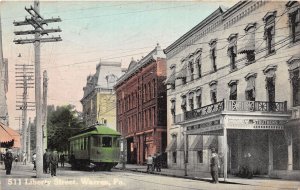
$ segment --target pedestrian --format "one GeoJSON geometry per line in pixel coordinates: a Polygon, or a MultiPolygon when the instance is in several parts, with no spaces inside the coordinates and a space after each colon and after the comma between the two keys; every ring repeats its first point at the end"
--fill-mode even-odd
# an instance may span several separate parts
{"type": "Polygon", "coordinates": [[[219,162],[219,158],[217,154],[215,149],[213,148],[212,147],[211,152],[212,152],[210,166],[211,169],[212,183],[219,183],[218,178],[218,171],[220,167],[219,162]]]}
{"type": "Polygon", "coordinates": [[[44,173],[50,173],[50,153],[48,149],[46,149],[44,154],[43,157],[43,162],[44,164],[43,163],[44,169],[44,173]]]}
{"type": "Polygon", "coordinates": [[[250,152],[249,152],[245,155],[246,169],[246,176],[244,177],[248,177],[246,178],[251,179],[253,176],[253,165],[252,160],[253,160],[252,156],[250,152]]]}
{"type": "Polygon", "coordinates": [[[157,172],[161,172],[162,159],[162,155],[159,153],[156,158],[156,170],[157,172]]]}
{"type": "Polygon", "coordinates": [[[61,167],[64,167],[65,157],[64,153],[63,155],[62,153],[60,156],[61,167]]]}
{"type": "Polygon", "coordinates": [[[10,175],[11,173],[12,164],[13,160],[13,156],[11,150],[12,149],[6,149],[5,159],[4,161],[5,163],[6,175],[10,175]]]}
{"type": "Polygon", "coordinates": [[[36,153],[34,153],[32,157],[32,161],[33,165],[34,165],[33,170],[36,170],[36,153]]]}
{"type": "Polygon", "coordinates": [[[27,156],[26,152],[23,152],[22,157],[23,165],[26,165],[27,160],[27,156]]]}
{"type": "Polygon", "coordinates": [[[157,156],[155,153],[154,156],[151,158],[153,158],[152,171],[156,171],[155,170],[157,167],[157,156]]]}
{"type": "Polygon", "coordinates": [[[51,153],[50,157],[51,173],[52,178],[54,176],[56,176],[56,171],[57,165],[59,160],[58,155],[56,150],[55,150],[51,153]]]}
{"type": "Polygon", "coordinates": [[[153,171],[152,167],[153,168],[152,166],[153,164],[153,159],[151,155],[149,155],[147,159],[147,172],[148,172],[150,171],[148,170],[153,171]]]}
{"type": "Polygon", "coordinates": [[[75,156],[73,152],[72,151],[69,159],[69,163],[71,164],[71,168],[73,171],[76,167],[76,165],[74,164],[76,164],[75,160],[75,156]]]}

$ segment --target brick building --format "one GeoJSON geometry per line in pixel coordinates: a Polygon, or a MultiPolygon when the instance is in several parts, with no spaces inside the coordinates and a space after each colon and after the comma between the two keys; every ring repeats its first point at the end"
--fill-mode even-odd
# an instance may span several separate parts
{"type": "Polygon", "coordinates": [[[173,168],[178,168],[205,173],[209,172],[211,148],[216,148],[221,158],[222,168],[224,175],[241,173],[246,166],[252,164],[252,168],[255,175],[266,175],[285,178],[300,179],[300,143],[299,139],[300,131],[300,108],[300,82],[299,78],[300,62],[299,46],[300,38],[300,3],[296,1],[285,2],[281,1],[241,1],[228,9],[219,8],[193,28],[165,49],[167,64],[167,79],[165,83],[169,86],[167,96],[168,110],[167,114],[168,120],[168,167],[173,168]]]}
{"type": "Polygon", "coordinates": [[[166,86],[162,83],[166,78],[166,68],[165,55],[158,44],[155,49],[150,52],[147,56],[138,61],[133,60],[131,61],[127,71],[123,76],[119,78],[115,87],[117,103],[117,130],[126,138],[127,146],[127,162],[135,164],[143,164],[147,155],[152,155],[156,153],[165,151],[167,141],[166,126],[166,86]]]}

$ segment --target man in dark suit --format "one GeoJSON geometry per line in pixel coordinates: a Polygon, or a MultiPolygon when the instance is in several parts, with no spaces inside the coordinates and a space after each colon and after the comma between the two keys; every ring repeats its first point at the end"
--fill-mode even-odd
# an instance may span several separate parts
{"type": "Polygon", "coordinates": [[[5,162],[6,175],[10,175],[11,173],[12,164],[13,160],[13,156],[10,149],[6,149],[5,159],[4,163],[5,162]]]}
{"type": "Polygon", "coordinates": [[[50,157],[51,173],[52,178],[54,176],[56,176],[56,169],[58,164],[59,158],[56,150],[55,150],[51,153],[50,157]]]}
{"type": "Polygon", "coordinates": [[[211,169],[212,183],[219,183],[218,178],[218,170],[220,167],[219,162],[219,158],[217,154],[215,149],[213,148],[212,147],[211,152],[212,152],[210,166],[211,169]]]}

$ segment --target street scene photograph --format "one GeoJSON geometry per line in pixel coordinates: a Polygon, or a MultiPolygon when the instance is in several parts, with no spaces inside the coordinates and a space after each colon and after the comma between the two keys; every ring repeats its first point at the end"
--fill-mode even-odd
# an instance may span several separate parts
{"type": "Polygon", "coordinates": [[[98,189],[127,190],[211,190],[282,190],[300,190],[300,1],[276,0],[188,0],[184,1],[166,0],[151,1],[145,0],[66,0],[62,1],[46,0],[0,0],[0,190],[44,190],[51,189],[94,190],[98,189]]]}

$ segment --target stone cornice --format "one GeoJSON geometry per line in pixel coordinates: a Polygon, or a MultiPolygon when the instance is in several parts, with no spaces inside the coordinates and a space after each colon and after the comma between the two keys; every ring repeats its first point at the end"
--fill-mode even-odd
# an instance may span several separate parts
{"type": "Polygon", "coordinates": [[[173,43],[164,50],[164,51],[168,58],[172,57],[175,54],[179,52],[188,46],[204,36],[208,33],[212,31],[218,26],[219,26],[221,22],[220,18],[219,21],[215,22],[220,17],[224,11],[219,6],[219,8],[194,27],[173,43]],[[195,36],[196,33],[200,33],[196,35],[195,36]]]}
{"type": "Polygon", "coordinates": [[[164,59],[165,57],[165,56],[162,50],[159,45],[158,43],[156,47],[156,48],[151,51],[148,55],[144,57],[134,66],[118,79],[118,80],[114,87],[115,89],[119,87],[122,83],[130,78],[137,73],[143,68],[147,66],[149,64],[153,62],[155,62],[160,58],[164,59]]]}

